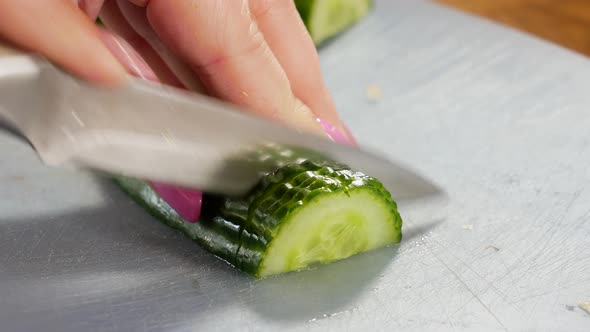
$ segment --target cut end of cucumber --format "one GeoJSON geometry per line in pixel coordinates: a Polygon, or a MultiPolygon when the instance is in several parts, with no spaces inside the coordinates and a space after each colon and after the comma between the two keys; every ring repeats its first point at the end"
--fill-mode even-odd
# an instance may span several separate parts
{"type": "Polygon", "coordinates": [[[317,45],[341,32],[361,19],[368,14],[373,4],[373,0],[297,0],[296,4],[315,44],[317,45]]]}
{"type": "Polygon", "coordinates": [[[311,201],[306,203],[304,208],[297,211],[288,217],[284,222],[278,235],[270,242],[266,255],[258,269],[258,277],[264,277],[286,272],[302,270],[318,264],[324,264],[344,259],[357,254],[401,242],[401,221],[395,213],[391,213],[391,202],[383,198],[382,193],[376,191],[359,188],[348,192],[336,192],[311,201]]]}
{"type": "Polygon", "coordinates": [[[116,179],[122,188],[143,205],[155,216],[169,226],[179,230],[204,248],[243,271],[258,278],[307,269],[315,265],[331,263],[357,254],[398,243],[401,239],[402,219],[390,194],[378,180],[340,166],[328,165],[306,161],[301,164],[290,164],[265,177],[254,191],[242,198],[208,196],[204,199],[202,219],[196,223],[189,223],[179,215],[146,183],[137,179],[121,178],[116,179]]]}

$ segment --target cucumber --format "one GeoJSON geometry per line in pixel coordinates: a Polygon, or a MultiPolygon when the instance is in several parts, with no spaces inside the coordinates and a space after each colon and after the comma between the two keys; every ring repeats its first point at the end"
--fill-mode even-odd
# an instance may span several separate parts
{"type": "Polygon", "coordinates": [[[373,6],[373,0],[295,0],[296,7],[310,34],[315,44],[319,45],[330,38],[335,36],[359,21],[367,15],[373,6]]]}
{"type": "Polygon", "coordinates": [[[388,192],[378,180],[359,172],[355,172],[343,166],[308,161],[297,164],[289,164],[262,178],[259,184],[246,196],[239,198],[222,197],[209,195],[204,196],[201,219],[196,223],[190,223],[184,220],[143,181],[124,177],[116,178],[121,187],[162,222],[177,229],[209,251],[241,270],[257,278],[262,278],[287,272],[304,270],[317,265],[337,261],[354,255],[401,242],[402,221],[395,203],[388,192]]]}
{"type": "MultiPolygon", "coordinates": [[[[328,164],[321,162],[294,160],[282,151],[271,150],[266,153],[273,155],[272,162],[280,166],[278,170],[263,177],[258,186],[244,197],[234,198],[204,194],[200,220],[196,223],[187,222],[144,181],[126,177],[114,178],[120,187],[161,222],[178,230],[210,252],[243,271],[257,278],[306,269],[318,264],[325,264],[343,259],[367,251],[399,243],[401,239],[402,220],[389,193],[378,180],[340,165],[328,164]]],[[[297,8],[316,46],[341,32],[366,16],[372,5],[372,0],[294,0],[297,8]]]]}
{"type": "MultiPolygon", "coordinates": [[[[365,17],[373,7],[373,0],[295,0],[296,7],[302,19],[316,46],[318,46],[326,40],[335,36],[356,23],[365,17]]],[[[97,25],[104,26],[99,17],[95,22],[97,25]]]]}

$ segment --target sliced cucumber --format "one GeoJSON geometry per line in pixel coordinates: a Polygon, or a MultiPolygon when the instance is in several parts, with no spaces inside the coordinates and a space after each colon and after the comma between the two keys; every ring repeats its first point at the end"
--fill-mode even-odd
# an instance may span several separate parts
{"type": "Polygon", "coordinates": [[[290,217],[277,235],[270,243],[266,254],[259,268],[259,274],[263,276],[304,269],[317,263],[322,264],[343,259],[365,251],[372,250],[399,241],[401,232],[396,228],[396,223],[387,202],[383,200],[381,194],[372,190],[355,189],[350,192],[339,192],[317,197],[306,204],[290,217]]]}
{"type": "Polygon", "coordinates": [[[358,172],[354,172],[339,166],[329,166],[307,161],[301,164],[290,164],[265,177],[249,195],[240,199],[208,196],[204,198],[202,219],[196,223],[187,223],[146,184],[140,181],[126,178],[117,179],[123,188],[161,220],[171,226],[178,229],[210,251],[242,270],[259,278],[308,268],[314,265],[333,262],[360,253],[400,242],[402,222],[395,203],[379,181],[358,172]]]}
{"type": "Polygon", "coordinates": [[[373,0],[295,0],[296,6],[315,44],[318,45],[324,41],[336,35],[357,22],[367,15],[373,5],[373,0]]]}
{"type": "MultiPolygon", "coordinates": [[[[262,178],[260,184],[247,196],[239,199],[204,195],[200,221],[191,224],[183,219],[145,182],[135,179],[123,177],[115,178],[121,187],[158,219],[169,226],[177,229],[209,251],[245,272],[259,278],[277,274],[305,269],[317,264],[324,264],[347,258],[353,255],[400,242],[402,222],[396,203],[378,180],[342,166],[321,164],[308,161],[295,161],[287,154],[283,156],[283,151],[269,151],[274,156],[272,162],[282,165],[279,170],[262,178]]],[[[334,36],[364,17],[372,6],[372,0],[294,0],[316,46],[334,36]]]]}

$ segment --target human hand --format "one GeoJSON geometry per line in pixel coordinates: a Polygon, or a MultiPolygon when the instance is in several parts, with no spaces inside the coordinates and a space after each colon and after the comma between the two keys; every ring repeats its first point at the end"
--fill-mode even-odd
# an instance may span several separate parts
{"type": "Polygon", "coordinates": [[[354,140],[339,118],[322,77],[316,49],[291,0],[43,0],[0,0],[0,37],[22,48],[39,53],[78,76],[100,84],[114,85],[124,83],[127,72],[150,79],[204,93],[229,101],[253,113],[277,120],[299,129],[317,133],[326,131],[331,138],[349,144],[354,140]],[[94,22],[99,14],[107,29],[97,26],[94,22]]]}
{"type": "MultiPolygon", "coordinates": [[[[123,84],[128,73],[147,79],[211,95],[228,101],[258,115],[277,120],[296,128],[329,137],[341,143],[354,144],[354,140],[340,120],[322,77],[316,49],[291,0],[44,0],[0,0],[0,37],[22,48],[39,53],[76,75],[96,83],[110,85],[123,84]],[[107,29],[97,26],[94,22],[98,15],[107,29]]],[[[152,182],[153,189],[186,220],[195,221],[199,218],[202,194],[198,191],[152,182]]]]}

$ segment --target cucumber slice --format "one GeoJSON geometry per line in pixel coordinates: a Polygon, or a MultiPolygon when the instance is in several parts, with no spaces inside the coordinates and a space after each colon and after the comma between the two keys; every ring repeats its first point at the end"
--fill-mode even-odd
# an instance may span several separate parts
{"type": "MultiPolygon", "coordinates": [[[[378,180],[342,166],[319,163],[295,161],[282,151],[266,151],[273,155],[272,162],[282,166],[279,170],[262,178],[260,184],[248,195],[239,199],[204,195],[200,221],[191,224],[183,219],[146,183],[136,179],[121,177],[114,179],[123,189],[160,221],[180,231],[209,251],[243,271],[258,278],[305,269],[317,264],[326,264],[364,252],[400,242],[402,222],[396,203],[378,180]]],[[[372,0],[294,0],[297,8],[316,46],[336,35],[364,17],[372,7],[372,0]]]]}
{"type": "Polygon", "coordinates": [[[340,166],[322,164],[307,161],[300,164],[289,164],[263,178],[259,185],[247,196],[239,199],[213,196],[203,197],[202,218],[198,223],[187,223],[143,181],[126,178],[117,179],[122,187],[161,221],[179,230],[209,251],[242,270],[258,278],[294,271],[303,270],[318,264],[324,264],[347,258],[354,255],[401,242],[402,221],[395,203],[379,181],[373,178],[340,166]]]}
{"type": "Polygon", "coordinates": [[[262,261],[258,273],[263,276],[304,269],[317,264],[322,264],[343,259],[356,254],[385,246],[399,240],[400,232],[396,228],[396,223],[387,202],[383,200],[380,193],[370,190],[361,190],[357,189],[348,193],[344,192],[334,193],[318,197],[308,203],[286,221],[280,232],[270,243],[266,255],[262,261]]]}
{"type": "Polygon", "coordinates": [[[373,6],[373,0],[295,0],[296,6],[315,44],[318,45],[356,23],[366,16],[373,6]]]}

